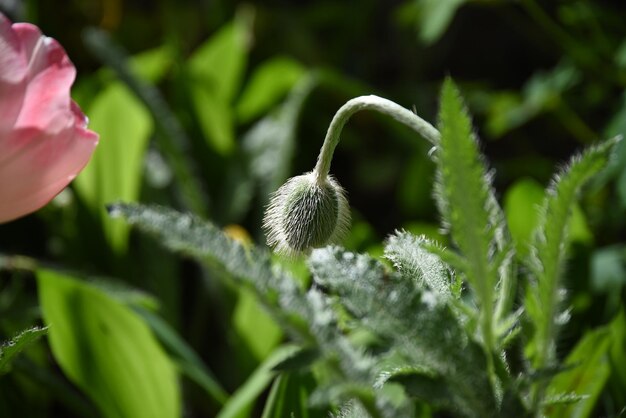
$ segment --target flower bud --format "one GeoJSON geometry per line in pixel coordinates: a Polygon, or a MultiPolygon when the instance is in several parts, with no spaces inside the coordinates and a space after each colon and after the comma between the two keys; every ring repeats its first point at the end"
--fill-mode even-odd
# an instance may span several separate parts
{"type": "Polygon", "coordinates": [[[268,244],[280,253],[291,255],[307,251],[314,248],[337,242],[344,238],[348,230],[350,222],[349,206],[343,188],[330,176],[321,177],[314,171],[290,179],[273,194],[265,215],[263,226],[266,232],[268,244]]]}

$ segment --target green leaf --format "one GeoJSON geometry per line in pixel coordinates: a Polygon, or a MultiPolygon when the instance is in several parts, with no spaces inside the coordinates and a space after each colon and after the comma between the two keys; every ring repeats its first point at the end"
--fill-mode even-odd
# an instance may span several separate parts
{"type": "Polygon", "coordinates": [[[11,363],[15,358],[19,354],[26,348],[48,332],[47,328],[34,327],[23,331],[4,344],[0,345],[0,375],[10,372],[11,363]]]}
{"type": "Polygon", "coordinates": [[[532,363],[535,368],[547,367],[555,360],[555,345],[557,318],[562,297],[560,283],[565,267],[569,239],[571,213],[583,185],[595,174],[605,167],[612,150],[618,139],[614,138],[590,148],[580,155],[573,157],[567,167],[554,177],[541,207],[538,225],[533,236],[532,251],[525,261],[532,276],[525,304],[534,327],[534,338],[527,348],[532,355],[532,363]]]}
{"type": "Polygon", "coordinates": [[[180,199],[184,205],[200,215],[206,213],[207,202],[200,183],[195,174],[197,170],[195,162],[188,154],[190,141],[178,120],[158,89],[134,74],[131,68],[134,59],[129,57],[124,49],[114,43],[104,30],[90,28],[84,31],[84,40],[89,49],[104,63],[115,71],[120,80],[133,92],[151,114],[155,125],[160,134],[156,136],[157,143],[163,154],[179,181],[176,186],[180,189],[180,199]]]}
{"type": "Polygon", "coordinates": [[[181,416],[181,400],[175,368],[154,337],[147,325],[130,309],[101,291],[74,278],[49,270],[39,270],[38,275],[39,298],[45,323],[50,327],[49,340],[53,355],[66,375],[96,403],[105,418],[135,418],[150,417],[175,418],[181,416]]]}
{"type": "Polygon", "coordinates": [[[133,56],[129,63],[131,72],[147,81],[153,83],[157,83],[162,80],[167,73],[174,61],[174,53],[169,45],[162,45],[162,46],[141,52],[133,56]]]}
{"type": "Polygon", "coordinates": [[[229,399],[227,403],[215,418],[246,418],[250,416],[250,412],[257,398],[267,387],[278,373],[274,370],[274,366],[293,354],[297,350],[296,346],[289,345],[279,347],[259,366],[247,380],[229,399]]]}
{"type": "Polygon", "coordinates": [[[244,123],[249,121],[260,115],[266,111],[285,95],[298,81],[305,73],[305,69],[301,64],[294,60],[286,57],[276,57],[264,62],[258,66],[252,74],[250,79],[241,95],[236,107],[237,117],[239,121],[244,123]]]}
{"type": "Polygon", "coordinates": [[[482,336],[487,348],[494,344],[493,338],[492,319],[494,307],[494,291],[498,282],[498,270],[500,266],[494,262],[504,250],[505,240],[508,235],[504,223],[504,217],[495,198],[482,156],[479,154],[478,145],[473,133],[470,119],[464,107],[459,91],[450,79],[446,79],[442,88],[439,121],[441,136],[441,144],[436,153],[437,177],[435,193],[440,212],[444,222],[448,226],[461,254],[467,261],[464,273],[473,290],[480,308],[482,336]]]}
{"type": "Polygon", "coordinates": [[[609,326],[610,333],[613,339],[610,351],[610,361],[612,374],[610,383],[613,395],[616,400],[617,404],[626,405],[626,317],[623,307],[609,326]]]}
{"type": "Polygon", "coordinates": [[[309,373],[286,373],[278,376],[274,382],[263,411],[262,418],[285,418],[289,417],[308,418],[325,418],[328,416],[324,410],[309,408],[308,401],[309,397],[316,385],[315,378],[309,373]]]}
{"type": "Polygon", "coordinates": [[[448,410],[462,411],[462,416],[473,417],[488,416],[496,407],[487,372],[486,359],[482,348],[467,336],[463,326],[448,306],[447,301],[436,292],[420,288],[417,283],[398,274],[386,272],[381,263],[365,255],[346,252],[336,247],[314,250],[308,261],[315,283],[328,293],[337,297],[336,301],[350,316],[349,322],[355,326],[364,327],[378,337],[382,344],[389,344],[378,348],[390,358],[394,355],[399,359],[387,364],[376,358],[376,375],[390,373],[400,367],[410,366],[415,370],[428,370],[441,379],[441,383],[451,395],[444,404],[448,410]]]}
{"type": "Polygon", "coordinates": [[[611,344],[611,335],[607,327],[586,333],[565,360],[565,364],[574,365],[571,369],[564,371],[553,378],[547,390],[547,400],[560,399],[568,402],[550,406],[544,408],[545,416],[556,418],[587,418],[591,415],[611,372],[608,355],[611,344]]]}
{"type": "Polygon", "coordinates": [[[240,87],[247,60],[248,39],[250,35],[249,21],[244,17],[235,20],[225,26],[217,33],[197,49],[188,61],[188,70],[190,77],[191,93],[198,120],[206,138],[213,149],[224,156],[230,153],[235,149],[234,119],[233,100],[240,87]]]}
{"type": "Polygon", "coordinates": [[[211,398],[221,405],[225,403],[228,397],[228,393],[224,390],[196,352],[161,318],[147,309],[137,307],[135,310],[149,326],[159,340],[167,350],[171,357],[175,359],[179,369],[183,374],[203,388],[211,398]]]}
{"type": "Polygon", "coordinates": [[[302,110],[305,101],[317,83],[313,76],[308,75],[302,77],[289,94],[286,100],[276,109],[253,125],[243,138],[243,148],[250,161],[250,170],[252,175],[260,185],[260,193],[263,199],[267,199],[270,193],[275,191],[289,176],[294,149],[298,118],[302,110]]]}
{"type": "Polygon", "coordinates": [[[282,337],[282,332],[273,319],[269,316],[267,312],[259,303],[257,297],[249,290],[244,288],[239,291],[239,297],[233,315],[233,325],[243,340],[247,343],[248,347],[257,360],[261,360],[267,357],[280,341],[282,337]]]}
{"type": "Polygon", "coordinates": [[[416,0],[420,18],[418,28],[421,39],[427,43],[432,43],[438,40],[445,31],[452,20],[457,10],[466,0],[416,0]]]}
{"type": "Polygon", "coordinates": [[[436,245],[424,236],[416,236],[407,232],[402,231],[398,231],[388,238],[385,247],[385,257],[391,261],[399,272],[415,281],[418,287],[422,287],[426,286],[443,297],[449,297],[451,294],[451,284],[449,268],[435,255],[425,249],[423,245],[436,245]]]}
{"type": "Polygon", "coordinates": [[[227,155],[234,151],[235,147],[234,114],[230,104],[220,99],[213,91],[197,87],[193,87],[192,94],[192,98],[199,122],[205,137],[209,142],[212,149],[223,155],[227,155]]]}
{"type": "Polygon", "coordinates": [[[243,16],[225,25],[207,41],[198,47],[188,60],[189,73],[202,87],[214,93],[218,100],[228,103],[232,101],[240,86],[246,65],[248,49],[248,41],[250,34],[250,23],[243,16]]]}
{"type": "Polygon", "coordinates": [[[228,275],[238,282],[247,285],[255,290],[261,301],[292,335],[296,334],[301,338],[309,338],[309,331],[302,321],[295,313],[300,314],[305,307],[300,304],[303,296],[296,280],[281,271],[274,270],[268,252],[254,246],[245,247],[239,242],[229,238],[215,226],[190,214],[185,214],[162,207],[119,203],[109,206],[109,211],[112,217],[123,217],[129,223],[154,236],[165,246],[174,251],[191,256],[228,275]],[[287,305],[277,309],[277,294],[284,298],[287,305]]]}
{"type": "Polygon", "coordinates": [[[106,236],[113,249],[122,254],[127,249],[128,226],[118,222],[112,222],[106,214],[105,205],[116,200],[135,201],[139,197],[143,168],[143,158],[153,127],[152,119],[145,108],[123,84],[116,82],[111,84],[95,98],[92,105],[87,113],[90,119],[90,128],[100,134],[100,142],[90,162],[73,183],[78,194],[85,202],[94,214],[102,220],[106,236]]]}

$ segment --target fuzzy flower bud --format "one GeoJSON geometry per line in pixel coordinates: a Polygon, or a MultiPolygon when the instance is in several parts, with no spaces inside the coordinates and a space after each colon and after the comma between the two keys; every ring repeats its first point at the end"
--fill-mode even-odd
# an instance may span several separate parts
{"type": "Polygon", "coordinates": [[[340,241],[347,233],[350,223],[349,205],[342,187],[330,176],[320,176],[314,171],[290,179],[273,194],[265,215],[263,226],[266,232],[268,244],[278,252],[289,255],[305,252],[311,249],[340,241]]]}

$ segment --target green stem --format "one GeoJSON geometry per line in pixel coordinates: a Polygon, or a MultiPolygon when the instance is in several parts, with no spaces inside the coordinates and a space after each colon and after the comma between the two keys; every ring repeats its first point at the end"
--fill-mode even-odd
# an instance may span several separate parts
{"type": "Polygon", "coordinates": [[[317,174],[318,181],[324,181],[329,173],[332,157],[335,149],[340,139],[340,135],[343,128],[351,116],[362,110],[374,110],[387,115],[393,118],[399,122],[411,128],[437,147],[440,139],[440,133],[430,124],[409,110],[389,100],[373,95],[361,96],[350,100],[343,105],[337,112],[333,118],[329,127],[314,170],[317,174]]]}

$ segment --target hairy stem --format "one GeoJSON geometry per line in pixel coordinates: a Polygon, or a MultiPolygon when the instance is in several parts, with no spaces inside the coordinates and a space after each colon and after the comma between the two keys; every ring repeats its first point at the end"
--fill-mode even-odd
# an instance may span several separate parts
{"type": "Polygon", "coordinates": [[[393,118],[399,122],[411,128],[437,147],[440,139],[440,133],[430,124],[409,110],[389,100],[373,95],[368,96],[361,96],[350,100],[343,105],[337,112],[333,118],[329,127],[314,170],[317,174],[318,180],[323,181],[327,176],[329,172],[332,158],[334,151],[340,139],[340,135],[343,128],[351,116],[362,110],[374,110],[387,115],[393,118]]]}

